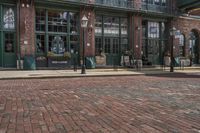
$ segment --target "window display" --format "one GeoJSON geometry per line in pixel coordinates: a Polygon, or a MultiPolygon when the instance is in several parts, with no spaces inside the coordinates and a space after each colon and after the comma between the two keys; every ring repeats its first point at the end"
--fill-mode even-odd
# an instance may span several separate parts
{"type": "Polygon", "coordinates": [[[4,9],[3,22],[3,27],[6,29],[15,29],[15,14],[13,9],[11,8],[6,8],[4,9]]]}

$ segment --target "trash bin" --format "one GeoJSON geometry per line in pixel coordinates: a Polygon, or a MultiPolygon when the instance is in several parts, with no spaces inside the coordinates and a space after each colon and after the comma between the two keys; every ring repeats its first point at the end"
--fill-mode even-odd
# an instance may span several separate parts
{"type": "Polygon", "coordinates": [[[96,67],[95,58],[93,57],[86,57],[86,68],[89,69],[94,69],[96,67]]]}
{"type": "Polygon", "coordinates": [[[24,56],[24,60],[23,67],[24,70],[35,70],[36,69],[36,65],[34,56],[24,56]]]}

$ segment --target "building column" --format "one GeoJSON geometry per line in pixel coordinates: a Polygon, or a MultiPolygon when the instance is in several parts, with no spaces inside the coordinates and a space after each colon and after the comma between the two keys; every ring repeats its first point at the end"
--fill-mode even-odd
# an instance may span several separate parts
{"type": "MultiPolygon", "coordinates": [[[[81,20],[84,15],[88,18],[88,26],[85,30],[85,40],[84,38],[85,44],[85,57],[94,57],[95,55],[95,13],[93,8],[91,7],[81,7],[80,14],[80,22],[81,24],[81,20]]],[[[83,47],[83,30],[84,32],[83,28],[80,28],[80,53],[82,53],[83,47]]],[[[82,57],[82,54],[81,55],[82,57]]]]}
{"type": "Polygon", "coordinates": [[[142,17],[138,15],[134,14],[135,15],[129,15],[129,27],[130,25],[129,32],[129,37],[130,41],[129,39],[130,45],[129,43],[130,47],[131,51],[133,51],[134,55],[134,58],[137,59],[141,59],[142,57],[142,17]]]}
{"type": "Polygon", "coordinates": [[[22,59],[25,55],[34,55],[35,53],[35,29],[34,31],[35,23],[35,10],[34,1],[32,0],[19,0],[19,19],[20,23],[19,27],[20,35],[20,47],[21,55],[22,59]]]}

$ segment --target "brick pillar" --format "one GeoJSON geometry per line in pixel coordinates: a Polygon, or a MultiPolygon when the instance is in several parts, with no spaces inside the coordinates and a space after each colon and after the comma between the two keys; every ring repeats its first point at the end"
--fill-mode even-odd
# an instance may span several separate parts
{"type": "MultiPolygon", "coordinates": [[[[81,20],[84,14],[88,19],[88,26],[85,30],[85,56],[88,57],[94,57],[95,55],[95,22],[94,24],[95,20],[95,13],[93,9],[94,8],[88,7],[82,7],[80,11],[80,22],[81,24],[81,20]]],[[[81,28],[80,31],[80,49],[81,55],[82,57],[83,43],[83,28],[81,28]]]]}
{"type": "Polygon", "coordinates": [[[129,15],[129,24],[130,26],[129,31],[130,41],[129,39],[130,44],[130,48],[133,52],[134,54],[134,58],[139,59],[141,59],[142,43],[142,17],[138,15],[129,15]]]}
{"type": "Polygon", "coordinates": [[[20,42],[20,46],[21,56],[24,57],[26,55],[34,55],[35,53],[35,31],[34,29],[35,25],[34,19],[35,21],[35,11],[34,2],[35,1],[31,0],[30,4],[29,2],[28,4],[26,0],[20,0],[20,7],[19,5],[20,11],[20,42]]]}

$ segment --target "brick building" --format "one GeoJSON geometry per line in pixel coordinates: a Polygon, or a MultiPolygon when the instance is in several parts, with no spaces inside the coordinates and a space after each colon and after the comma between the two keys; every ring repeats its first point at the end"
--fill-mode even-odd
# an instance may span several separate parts
{"type": "Polygon", "coordinates": [[[121,65],[122,56],[128,53],[133,55],[133,58],[143,60],[144,65],[159,65],[163,64],[163,58],[165,54],[169,52],[173,39],[174,49],[174,57],[177,58],[181,57],[192,58],[193,64],[199,64],[200,60],[200,42],[199,44],[200,21],[199,17],[194,14],[188,14],[197,4],[189,7],[190,3],[180,3],[181,0],[124,0],[62,0],[58,1],[50,0],[1,0],[0,5],[0,15],[1,19],[0,30],[0,67],[5,68],[16,68],[28,62],[35,63],[37,68],[58,67],[69,67],[77,61],[80,66],[82,62],[83,48],[85,52],[86,64],[91,64],[96,62],[96,66],[106,66],[121,65]],[[88,20],[88,25],[86,29],[81,28],[81,20],[84,15],[88,20]],[[174,26],[177,30],[177,35],[172,38],[169,33],[170,29],[174,26]],[[23,59],[25,63],[17,62],[23,59]]]}

